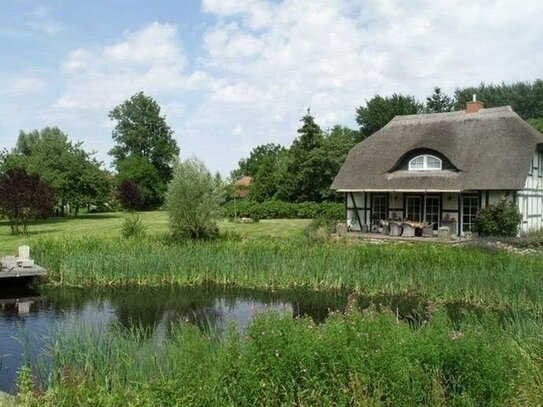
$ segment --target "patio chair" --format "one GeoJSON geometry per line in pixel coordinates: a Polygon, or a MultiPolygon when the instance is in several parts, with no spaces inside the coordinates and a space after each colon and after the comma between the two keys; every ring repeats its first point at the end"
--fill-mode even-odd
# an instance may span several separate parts
{"type": "Polygon", "coordinates": [[[433,232],[434,232],[435,223],[431,223],[422,228],[422,237],[432,237],[434,236],[433,232]]]}
{"type": "Polygon", "coordinates": [[[415,235],[415,229],[411,224],[404,222],[401,224],[402,228],[402,237],[414,237],[415,235]]]}
{"type": "Polygon", "coordinates": [[[388,221],[380,220],[381,229],[381,233],[384,234],[389,234],[389,223],[388,221]]]}
{"type": "Polygon", "coordinates": [[[392,221],[388,223],[390,224],[389,225],[390,230],[389,232],[390,236],[401,236],[402,232],[402,228],[398,222],[392,221]]]}

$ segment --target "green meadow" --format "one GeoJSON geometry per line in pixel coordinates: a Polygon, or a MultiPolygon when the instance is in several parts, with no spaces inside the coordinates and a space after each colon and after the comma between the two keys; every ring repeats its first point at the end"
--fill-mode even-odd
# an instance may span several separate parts
{"type": "Polygon", "coordinates": [[[10,237],[5,223],[0,228],[0,247],[3,253],[14,252],[18,244],[30,243],[32,256],[51,273],[43,285],[80,287],[183,286],[213,285],[275,291],[285,289],[307,290],[314,293],[338,290],[350,293],[350,304],[344,313],[335,314],[319,325],[309,319],[271,313],[256,316],[244,332],[234,328],[220,332],[199,328],[184,322],[172,322],[167,337],[159,339],[144,327],[126,327],[111,323],[98,330],[82,325],[51,333],[45,353],[51,360],[48,370],[36,362],[20,370],[18,404],[34,406],[324,406],[514,406],[543,404],[543,254],[522,255],[470,247],[423,243],[374,244],[345,241],[316,241],[306,238],[307,220],[272,220],[249,224],[220,222],[222,237],[214,241],[176,243],[167,238],[167,215],[162,212],[141,213],[146,229],[146,237],[122,239],[120,230],[123,214],[97,214],[32,225],[30,237],[10,237]],[[393,312],[371,307],[362,311],[358,299],[370,296],[421,297],[428,305],[428,313],[417,325],[403,321],[393,312]],[[461,316],[451,320],[446,308],[461,305],[461,316]]]}
{"type": "MultiPolygon", "coordinates": [[[[94,236],[120,238],[121,222],[129,214],[122,212],[113,213],[83,214],[77,217],[53,218],[35,223],[29,226],[29,236],[11,236],[9,225],[6,220],[0,220],[0,254],[3,255],[16,253],[17,247],[22,244],[33,244],[37,239],[55,237],[94,236]]],[[[234,232],[243,236],[262,237],[290,238],[303,237],[305,228],[311,221],[306,219],[272,219],[250,224],[244,224],[225,221],[220,222],[220,229],[224,232],[234,232]]],[[[168,226],[168,217],[165,211],[140,212],[146,231],[150,236],[163,234],[167,232],[168,226]]]]}

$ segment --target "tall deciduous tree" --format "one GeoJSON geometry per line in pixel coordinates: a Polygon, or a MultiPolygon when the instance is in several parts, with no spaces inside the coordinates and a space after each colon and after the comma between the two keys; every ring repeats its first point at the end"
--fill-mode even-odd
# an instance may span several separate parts
{"type": "Polygon", "coordinates": [[[166,122],[165,117],[160,115],[160,107],[156,101],[142,92],[139,92],[109,112],[110,119],[116,122],[112,137],[116,144],[110,153],[114,158],[116,164],[132,156],[143,157],[156,169],[161,180],[166,183],[171,179],[172,171],[172,165],[179,153],[179,149],[173,136],[173,132],[166,122]]]}
{"type": "Polygon", "coordinates": [[[497,85],[481,83],[478,87],[457,88],[455,92],[456,108],[459,110],[464,109],[467,102],[472,100],[473,94],[476,94],[477,99],[483,102],[486,107],[494,107],[510,105],[516,113],[526,120],[532,118],[543,118],[543,80],[539,79],[532,82],[518,82],[509,84],[503,83],[497,85]]]}
{"type": "Polygon", "coordinates": [[[278,144],[270,143],[268,144],[260,145],[254,148],[250,153],[249,157],[241,159],[238,163],[238,168],[231,172],[231,178],[234,180],[238,179],[244,176],[250,176],[255,177],[259,170],[262,164],[270,160],[277,160],[278,156],[284,152],[285,148],[278,144]]]}
{"type": "Polygon", "coordinates": [[[322,180],[321,173],[324,159],[321,149],[324,138],[323,133],[308,110],[307,114],[301,119],[302,125],[297,131],[299,135],[294,141],[289,152],[288,163],[279,181],[280,183],[279,189],[277,194],[279,198],[291,201],[321,201],[320,193],[322,185],[322,180]]]}
{"type": "Polygon", "coordinates": [[[389,97],[384,97],[377,95],[368,101],[365,106],[361,106],[356,109],[356,120],[360,127],[360,137],[363,139],[378,131],[397,115],[419,114],[423,109],[423,105],[412,96],[407,96],[399,94],[394,94],[389,97]]]}
{"type": "Polygon", "coordinates": [[[323,180],[321,192],[321,200],[334,200],[343,199],[342,195],[330,190],[330,187],[335,177],[339,171],[347,156],[352,147],[356,144],[359,137],[358,132],[347,127],[337,125],[332,128],[325,136],[322,149],[326,159],[326,165],[321,168],[321,176],[323,180]]]}
{"type": "Polygon", "coordinates": [[[163,197],[166,190],[166,184],[161,177],[157,169],[144,157],[137,155],[132,155],[117,162],[117,169],[118,173],[116,177],[116,181],[118,185],[127,180],[134,182],[138,186],[143,198],[143,208],[157,207],[162,203],[163,197]]]}
{"type": "Polygon", "coordinates": [[[56,127],[46,127],[40,131],[36,130],[27,133],[23,131],[20,132],[16,147],[6,160],[6,166],[12,168],[23,167],[27,172],[39,174],[46,183],[54,188],[57,199],[57,203],[62,213],[68,204],[77,214],[81,207],[94,204],[100,206],[105,204],[111,198],[111,184],[107,172],[101,168],[101,163],[95,160],[91,153],[86,152],[82,147],[82,143],[72,143],[66,134],[56,127]]]}
{"type": "Polygon", "coordinates": [[[454,102],[452,98],[447,95],[443,93],[439,87],[435,87],[432,95],[426,98],[426,105],[425,110],[429,113],[433,113],[450,112],[454,106],[454,102]]]}

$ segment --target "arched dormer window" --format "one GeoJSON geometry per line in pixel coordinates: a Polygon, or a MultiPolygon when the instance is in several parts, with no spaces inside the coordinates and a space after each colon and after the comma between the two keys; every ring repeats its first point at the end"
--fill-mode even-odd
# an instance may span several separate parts
{"type": "Polygon", "coordinates": [[[413,158],[409,161],[408,168],[411,171],[433,171],[442,170],[442,160],[434,155],[426,154],[422,154],[424,155],[419,155],[413,158]]]}

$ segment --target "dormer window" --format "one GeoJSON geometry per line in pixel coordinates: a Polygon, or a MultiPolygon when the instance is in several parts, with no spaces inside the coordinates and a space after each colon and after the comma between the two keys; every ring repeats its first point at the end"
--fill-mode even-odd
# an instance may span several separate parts
{"type": "Polygon", "coordinates": [[[433,155],[425,154],[421,155],[415,157],[409,161],[408,169],[411,171],[431,171],[442,170],[442,160],[433,155]]]}

